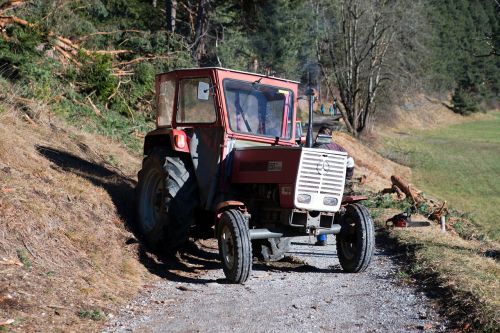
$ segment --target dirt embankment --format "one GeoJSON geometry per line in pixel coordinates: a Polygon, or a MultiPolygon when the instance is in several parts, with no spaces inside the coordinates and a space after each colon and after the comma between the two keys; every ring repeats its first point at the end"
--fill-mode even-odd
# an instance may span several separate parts
{"type": "Polygon", "coordinates": [[[410,179],[411,175],[411,169],[388,160],[366,146],[362,144],[357,140],[351,136],[345,133],[340,132],[334,134],[334,140],[344,147],[349,154],[354,158],[356,164],[354,177],[356,178],[366,176],[365,184],[363,184],[366,188],[376,192],[391,186],[391,182],[390,179],[391,175],[399,175],[405,179],[410,179]]]}
{"type": "Polygon", "coordinates": [[[44,112],[34,121],[25,117],[21,111],[11,110],[0,113],[0,321],[15,320],[8,326],[11,331],[87,331],[96,329],[113,307],[135,294],[147,278],[147,271],[138,258],[138,248],[126,226],[133,211],[133,191],[135,175],[140,164],[140,158],[132,155],[117,144],[101,136],[84,134],[44,112]]]}

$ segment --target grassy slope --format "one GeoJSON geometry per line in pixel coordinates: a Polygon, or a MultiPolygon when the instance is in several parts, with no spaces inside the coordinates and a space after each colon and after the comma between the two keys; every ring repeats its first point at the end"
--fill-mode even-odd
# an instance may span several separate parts
{"type": "MultiPolygon", "coordinates": [[[[405,268],[407,272],[415,277],[420,285],[431,294],[438,297],[443,311],[451,320],[450,325],[455,331],[466,332],[498,332],[500,328],[500,302],[498,295],[500,288],[500,265],[496,259],[492,258],[499,250],[498,245],[487,242],[474,240],[465,240],[451,232],[441,233],[437,224],[426,228],[404,229],[387,230],[389,236],[397,245],[401,247],[400,251],[406,258],[408,264],[405,268]]],[[[376,220],[380,227],[385,225],[384,220],[399,211],[391,209],[371,209],[382,215],[376,220]]]]}
{"type": "Polygon", "coordinates": [[[15,319],[14,324],[0,329],[16,332],[96,331],[107,314],[131,297],[150,277],[144,265],[140,262],[137,244],[125,245],[133,236],[125,227],[133,211],[133,190],[135,174],[140,165],[140,158],[131,154],[120,145],[105,137],[83,133],[60,120],[43,108],[36,122],[24,120],[22,111],[0,103],[0,320],[15,319]]]}
{"type": "Polygon", "coordinates": [[[453,208],[471,213],[476,223],[482,227],[492,239],[497,239],[500,234],[499,212],[500,198],[500,113],[496,113],[490,119],[468,122],[430,131],[416,131],[409,137],[400,138],[390,141],[389,145],[408,155],[412,166],[415,184],[418,188],[449,202],[453,208]]]}

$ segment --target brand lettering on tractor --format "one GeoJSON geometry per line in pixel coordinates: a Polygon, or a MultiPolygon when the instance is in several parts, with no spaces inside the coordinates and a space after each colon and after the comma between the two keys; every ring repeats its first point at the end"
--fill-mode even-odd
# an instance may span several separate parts
{"type": "Polygon", "coordinates": [[[331,167],[328,161],[324,160],[317,163],[317,167],[316,168],[318,173],[321,175],[327,174],[330,170],[331,167]]]}
{"type": "Polygon", "coordinates": [[[269,161],[267,170],[270,172],[277,172],[282,171],[282,167],[283,163],[282,161],[269,161]]]}

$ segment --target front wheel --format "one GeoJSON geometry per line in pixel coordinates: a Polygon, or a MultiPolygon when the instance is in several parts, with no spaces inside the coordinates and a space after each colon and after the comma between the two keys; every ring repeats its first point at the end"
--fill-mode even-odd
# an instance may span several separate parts
{"type": "Polygon", "coordinates": [[[240,210],[232,209],[223,213],[217,225],[217,233],[219,252],[220,258],[226,278],[233,283],[244,283],[248,278],[251,272],[252,260],[252,249],[247,222],[240,210]]]}
{"type": "Polygon", "coordinates": [[[375,240],[373,222],[367,208],[360,204],[355,203],[347,206],[345,214],[342,216],[341,227],[341,232],[336,236],[337,250],[339,261],[344,271],[351,273],[363,272],[368,266],[373,256],[375,240]]]}

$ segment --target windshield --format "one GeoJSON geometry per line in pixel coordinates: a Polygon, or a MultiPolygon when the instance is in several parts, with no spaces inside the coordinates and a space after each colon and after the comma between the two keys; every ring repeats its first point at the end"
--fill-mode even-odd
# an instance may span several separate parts
{"type": "Polygon", "coordinates": [[[224,82],[224,91],[230,127],[233,132],[246,133],[263,136],[278,137],[289,139],[291,137],[293,110],[292,102],[293,100],[293,93],[289,90],[257,83],[246,82],[226,79],[224,82]]]}

